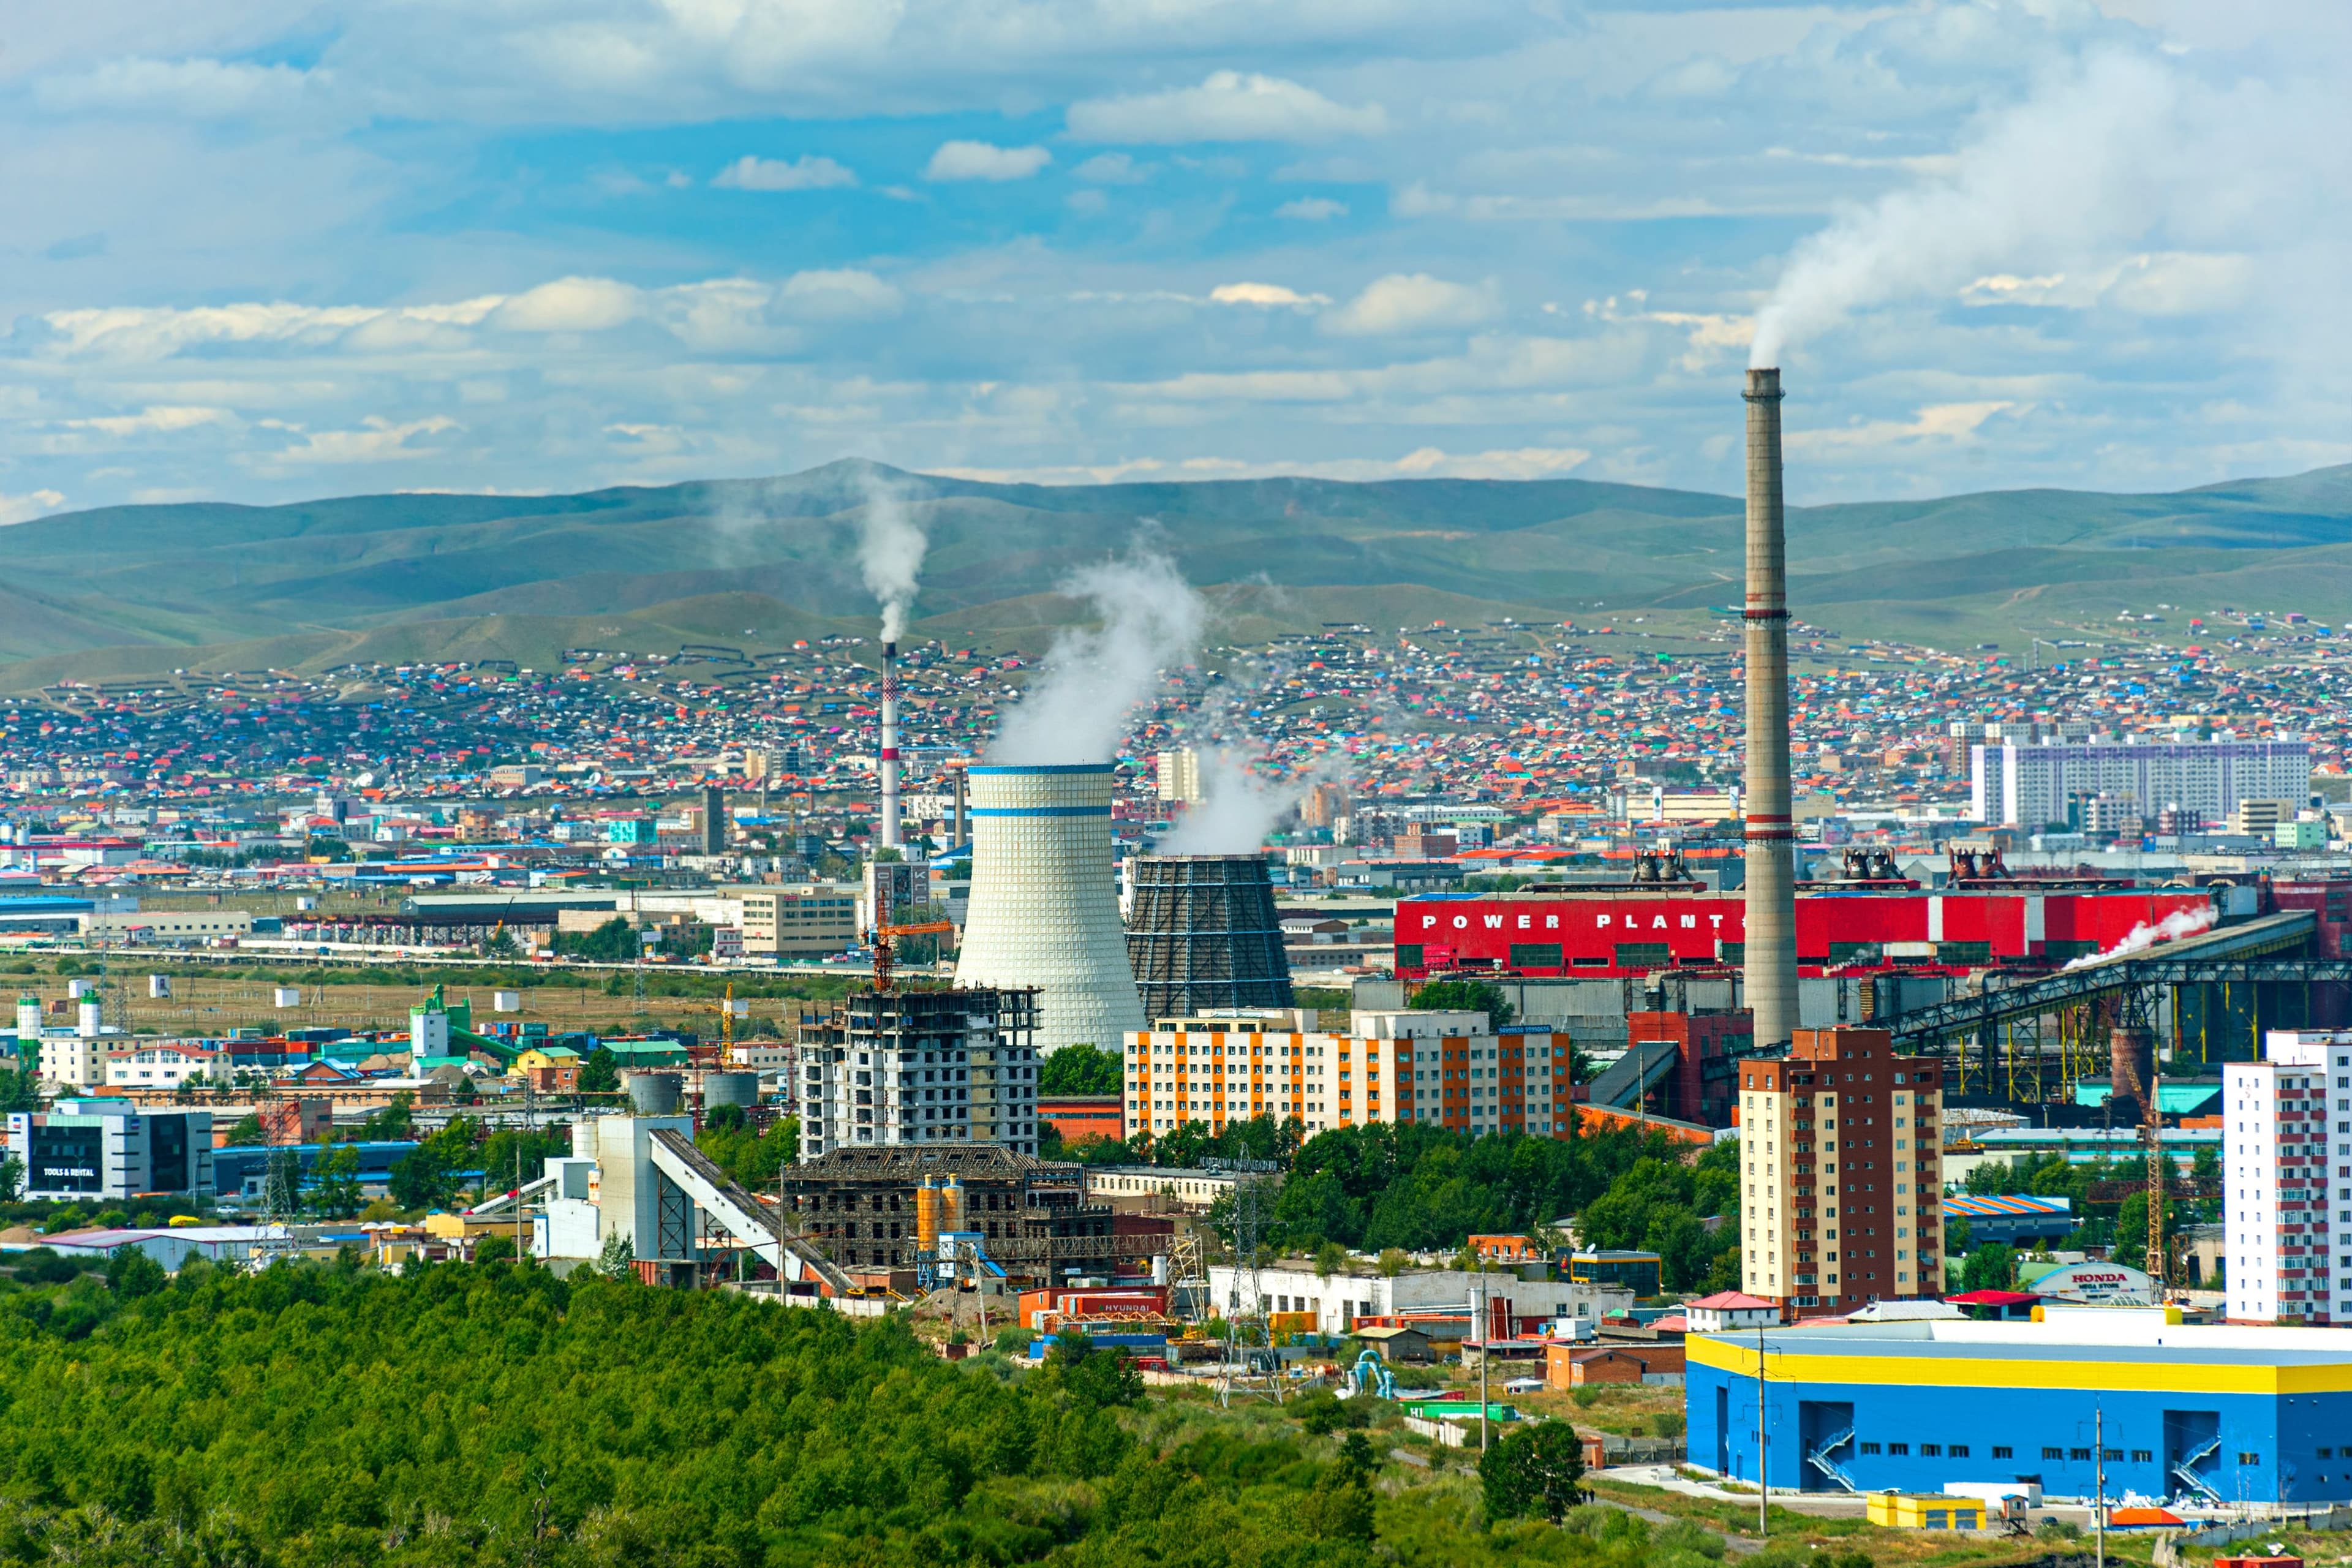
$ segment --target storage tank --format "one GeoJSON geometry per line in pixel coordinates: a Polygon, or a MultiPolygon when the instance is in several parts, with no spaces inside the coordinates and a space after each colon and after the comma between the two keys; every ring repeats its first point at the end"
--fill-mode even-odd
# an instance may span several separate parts
{"type": "Polygon", "coordinates": [[[759,1097],[759,1074],[748,1072],[705,1072],[702,1079],[703,1105],[706,1111],[722,1105],[747,1107],[757,1104],[759,1097]]]}
{"type": "Polygon", "coordinates": [[[93,996],[87,996],[78,1005],[77,1035],[84,1038],[96,1038],[102,1033],[102,1007],[100,1002],[93,996]]]}
{"type": "Polygon", "coordinates": [[[933,1177],[927,1174],[922,1179],[915,1194],[917,1239],[919,1251],[935,1252],[941,1217],[941,1194],[933,1177]]]}
{"type": "Polygon", "coordinates": [[[682,1097],[682,1076],[675,1072],[637,1072],[631,1075],[627,1085],[632,1110],[639,1115],[663,1115],[674,1113],[678,1110],[682,1097]]]}
{"type": "Polygon", "coordinates": [[[964,1231],[965,1191],[959,1177],[951,1173],[947,1178],[941,1190],[940,1222],[940,1229],[950,1232],[964,1231]]]}
{"type": "Polygon", "coordinates": [[[1118,1050],[1126,1032],[1144,1026],[1144,1014],[1129,961],[1119,916],[1111,833],[1115,770],[1108,763],[979,766],[970,767],[973,859],[970,902],[955,975],[958,986],[1035,987],[1041,992],[1036,1046],[1045,1053],[1067,1044],[1088,1043],[1118,1050]]]}
{"type": "Polygon", "coordinates": [[[1127,937],[1128,952],[1147,1019],[1178,1017],[1239,1008],[1288,1008],[1296,1005],[1268,868],[1260,856],[1140,856],[1129,867],[1133,902],[1127,937]]]}
{"type": "Polygon", "coordinates": [[[37,995],[20,994],[16,1005],[16,1035],[18,1040],[37,1044],[40,1038],[43,1023],[42,1005],[37,995]]]}

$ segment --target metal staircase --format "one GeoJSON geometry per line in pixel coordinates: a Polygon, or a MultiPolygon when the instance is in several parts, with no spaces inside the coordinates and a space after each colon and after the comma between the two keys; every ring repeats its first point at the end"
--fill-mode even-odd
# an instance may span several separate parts
{"type": "Polygon", "coordinates": [[[1860,1489],[1842,1468],[1830,1457],[1835,1450],[1851,1443],[1854,1436],[1854,1428],[1849,1427],[1843,1431],[1826,1439],[1806,1452],[1805,1462],[1847,1492],[1856,1492],[1860,1489]]]}
{"type": "Polygon", "coordinates": [[[2224,1502],[2223,1497],[2196,1467],[2200,1461],[2214,1454],[2221,1447],[2221,1437],[2217,1435],[2199,1447],[2182,1456],[2171,1468],[2171,1473],[2191,1491],[2200,1496],[2208,1502],[2218,1506],[2224,1502]]]}

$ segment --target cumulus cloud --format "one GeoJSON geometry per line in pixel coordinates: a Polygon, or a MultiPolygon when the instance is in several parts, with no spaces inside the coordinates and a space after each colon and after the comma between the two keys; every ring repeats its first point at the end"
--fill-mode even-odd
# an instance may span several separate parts
{"type": "Polygon", "coordinates": [[[97,416],[62,421],[66,428],[87,429],[115,437],[175,432],[205,426],[232,424],[236,416],[225,408],[199,406],[149,405],[136,415],[97,416]]]}
{"type": "Polygon", "coordinates": [[[1320,222],[1346,216],[1349,211],[1347,205],[1330,198],[1312,197],[1293,200],[1276,207],[1275,216],[1301,221],[1320,222]]]}
{"type": "Polygon", "coordinates": [[[1304,294],[1284,286],[1245,281],[1218,286],[1212,290],[1210,297],[1214,303],[1276,308],[1309,308],[1330,303],[1329,297],[1322,294],[1304,294]]]}
{"type": "Polygon", "coordinates": [[[1087,159],[1071,170],[1074,177],[1095,184],[1129,184],[1141,183],[1149,177],[1150,166],[1139,164],[1130,154],[1123,153],[1104,153],[1087,159]]]}
{"type": "Polygon", "coordinates": [[[859,183],[854,171],[828,157],[805,153],[795,161],[771,160],[746,153],[716,175],[710,184],[718,187],[760,192],[787,192],[856,186],[859,183]]]}
{"type": "Polygon", "coordinates": [[[45,110],[65,113],[98,111],[119,114],[159,114],[208,120],[254,116],[292,105],[313,88],[328,85],[332,79],[284,65],[265,65],[205,58],[169,60],[133,58],[106,61],[85,72],[43,78],[34,85],[34,100],[45,110]]]}
{"type": "Polygon", "coordinates": [[[902,292],[869,271],[852,269],[810,269],[793,274],[778,291],[779,303],[787,312],[801,320],[865,320],[894,315],[904,306],[902,292]]]}
{"type": "Polygon", "coordinates": [[[940,183],[973,181],[1001,183],[1030,178],[1052,162],[1051,153],[1042,146],[1000,147],[984,142],[958,140],[943,143],[935,151],[924,171],[924,179],[940,183]]]}
{"type": "Polygon", "coordinates": [[[569,277],[543,284],[505,300],[494,313],[497,324],[514,331],[543,332],[600,331],[614,328],[638,316],[643,304],[639,290],[607,278],[569,277]]]}
{"type": "Polygon", "coordinates": [[[1352,300],[1322,319],[1327,331],[1344,335],[1383,335],[1471,326],[1493,320],[1501,310],[1498,290],[1490,283],[1473,286],[1453,283],[1424,273],[1388,275],[1375,280],[1352,300]]]}
{"type": "Polygon", "coordinates": [[[1419,447],[1397,458],[1363,458],[1315,460],[1255,460],[1211,456],[1177,459],[1138,458],[1106,464],[997,468],[938,467],[928,470],[947,477],[1001,483],[1062,484],[1106,484],[1139,480],[1198,480],[1273,478],[1311,478],[1359,482],[1407,479],[1533,479],[1563,476],[1591,460],[1590,449],[1572,447],[1535,447],[1454,454],[1433,446],[1419,447]]]}
{"type": "Polygon", "coordinates": [[[1969,440],[1993,416],[2017,410],[2017,405],[2009,400],[1984,400],[1920,407],[1911,420],[1867,420],[1825,429],[1792,431],[1783,438],[1792,453],[1831,453],[1885,447],[1931,441],[1952,442],[1969,440]]]}
{"type": "Polygon", "coordinates": [[[266,427],[279,428],[300,437],[297,444],[268,455],[269,461],[281,465],[351,465],[414,458],[425,456],[432,447],[415,439],[462,428],[453,420],[439,416],[402,422],[371,415],[355,429],[312,431],[277,422],[264,422],[266,427]]]}
{"type": "Polygon", "coordinates": [[[1223,70],[1211,74],[1199,86],[1132,96],[1086,100],[1072,105],[1067,115],[1068,132],[1079,141],[1139,144],[1175,144],[1200,142],[1310,142],[1380,134],[1387,126],[1386,113],[1376,102],[1347,107],[1297,82],[1260,74],[1223,70]]]}
{"type": "Polygon", "coordinates": [[[42,489],[22,495],[0,494],[0,527],[31,521],[65,505],[66,497],[56,489],[42,489]]]}

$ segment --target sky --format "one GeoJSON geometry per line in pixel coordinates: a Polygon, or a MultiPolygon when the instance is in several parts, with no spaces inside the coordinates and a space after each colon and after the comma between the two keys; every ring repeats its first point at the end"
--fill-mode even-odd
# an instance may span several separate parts
{"type": "Polygon", "coordinates": [[[2345,263],[2352,258],[2352,9],[2335,0],[1982,0],[1979,3],[1579,5],[1561,0],[207,0],[13,1],[0,65],[0,524],[121,501],[245,500],[427,489],[551,491],[791,472],[851,455],[925,471],[1048,483],[1263,476],[1575,478],[1737,491],[1742,370],[1755,352],[1784,368],[1790,497],[1805,503],[2035,486],[2154,491],[2352,461],[2345,263]]]}

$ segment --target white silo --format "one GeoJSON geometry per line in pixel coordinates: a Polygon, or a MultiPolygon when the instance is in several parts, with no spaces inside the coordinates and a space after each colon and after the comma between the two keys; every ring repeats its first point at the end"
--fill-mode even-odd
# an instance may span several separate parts
{"type": "Polygon", "coordinates": [[[102,1005],[95,995],[86,995],[78,1005],[77,1036],[82,1038],[96,1038],[103,1033],[102,1005]]]}
{"type": "Polygon", "coordinates": [[[43,1024],[42,1005],[37,995],[23,994],[17,1000],[16,1007],[16,1035],[19,1041],[36,1049],[41,1037],[43,1024]]]}
{"type": "Polygon", "coordinates": [[[1041,993],[1036,1045],[1043,1052],[1080,1042],[1119,1051],[1126,1032],[1144,1026],[1143,1012],[1129,960],[1118,908],[1111,834],[1115,771],[1108,763],[975,766],[969,768],[973,858],[970,904],[955,973],[959,986],[1037,987],[1041,993]]]}

